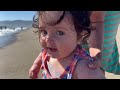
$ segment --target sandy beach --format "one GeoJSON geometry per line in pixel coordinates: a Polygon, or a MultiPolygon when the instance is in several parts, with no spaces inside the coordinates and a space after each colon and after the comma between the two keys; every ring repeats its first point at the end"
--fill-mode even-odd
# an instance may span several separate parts
{"type": "Polygon", "coordinates": [[[30,78],[28,76],[28,71],[33,62],[33,61],[37,56],[39,52],[40,49],[38,41],[37,36],[34,32],[33,34],[33,29],[30,29],[23,31],[18,34],[15,37],[14,35],[15,40],[12,40],[15,42],[9,43],[9,45],[1,49],[0,47],[0,79],[26,79],[30,78]]]}
{"type": "MultiPolygon", "coordinates": [[[[14,37],[15,37],[12,43],[10,43],[5,47],[4,48],[0,48],[0,79],[29,79],[28,75],[28,71],[32,64],[35,59],[39,53],[40,49],[39,43],[37,37],[37,36],[33,31],[33,29],[30,29],[23,31],[18,34],[15,35],[14,37]]],[[[109,79],[120,79],[120,76],[107,73],[106,72],[106,77],[109,79]]],[[[117,36],[117,39],[120,38],[120,29],[117,36]]],[[[118,40],[118,43],[120,49],[120,40],[118,40]]]]}

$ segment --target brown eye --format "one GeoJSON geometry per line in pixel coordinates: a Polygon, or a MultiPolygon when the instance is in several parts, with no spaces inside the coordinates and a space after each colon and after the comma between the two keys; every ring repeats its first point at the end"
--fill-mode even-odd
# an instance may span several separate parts
{"type": "Polygon", "coordinates": [[[45,30],[41,30],[41,35],[46,36],[47,35],[47,31],[45,30]]]}
{"type": "Polygon", "coordinates": [[[64,35],[64,32],[60,31],[59,31],[56,32],[57,35],[62,35],[60,36],[64,35]]]}

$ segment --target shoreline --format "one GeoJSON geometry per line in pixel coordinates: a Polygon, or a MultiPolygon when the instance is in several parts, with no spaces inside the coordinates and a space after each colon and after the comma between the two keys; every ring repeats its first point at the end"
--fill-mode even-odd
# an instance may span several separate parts
{"type": "Polygon", "coordinates": [[[26,29],[13,33],[9,35],[5,35],[4,37],[0,37],[1,39],[4,38],[6,39],[6,41],[2,41],[4,42],[0,44],[3,44],[0,46],[0,50],[1,49],[11,44],[12,44],[17,41],[17,35],[22,32],[26,30],[30,30],[28,29],[30,28],[26,29]]]}
{"type": "Polygon", "coordinates": [[[9,45],[13,43],[17,40],[17,36],[15,36],[21,32],[17,32],[19,33],[15,33],[11,35],[5,37],[7,41],[3,42],[1,46],[0,45],[0,49],[3,48],[4,48],[9,45]]]}

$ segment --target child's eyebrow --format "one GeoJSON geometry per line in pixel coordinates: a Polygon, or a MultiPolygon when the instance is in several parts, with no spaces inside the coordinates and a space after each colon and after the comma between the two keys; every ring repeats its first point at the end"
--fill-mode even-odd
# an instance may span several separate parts
{"type": "Polygon", "coordinates": [[[65,27],[58,27],[60,26],[56,27],[56,29],[61,30],[70,31],[68,30],[72,30],[74,29],[70,28],[69,29],[65,27]]]}
{"type": "Polygon", "coordinates": [[[66,29],[66,28],[59,26],[54,27],[57,29],[66,29]]]}
{"type": "MultiPolygon", "coordinates": [[[[55,29],[66,29],[66,28],[59,26],[54,26],[55,29]]],[[[40,26],[39,29],[46,29],[48,27],[42,26],[40,26]]]]}

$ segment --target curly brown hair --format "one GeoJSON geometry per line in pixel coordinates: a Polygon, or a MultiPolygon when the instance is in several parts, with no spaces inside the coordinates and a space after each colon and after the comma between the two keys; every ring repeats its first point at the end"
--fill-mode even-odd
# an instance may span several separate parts
{"type": "MultiPolygon", "coordinates": [[[[83,44],[87,43],[87,41],[91,33],[91,31],[95,29],[91,24],[90,20],[90,16],[91,12],[89,11],[59,11],[59,15],[58,16],[60,17],[56,17],[54,21],[54,22],[45,23],[51,25],[52,26],[58,24],[62,21],[64,17],[66,12],[69,12],[71,14],[75,27],[76,33],[77,31],[77,36],[79,37],[82,31],[84,31],[88,32],[81,37],[84,37],[82,41],[82,45],[83,44]]],[[[39,17],[43,18],[41,17],[44,15],[46,15],[45,11],[37,11],[36,15],[33,17],[33,27],[38,29],[39,30],[35,32],[39,32],[40,31],[39,28],[39,17]]]]}

